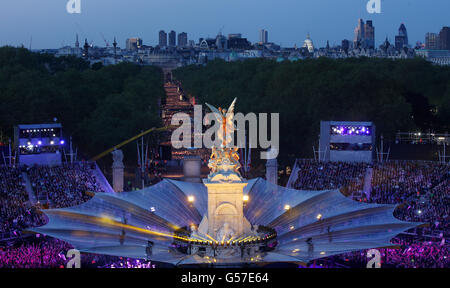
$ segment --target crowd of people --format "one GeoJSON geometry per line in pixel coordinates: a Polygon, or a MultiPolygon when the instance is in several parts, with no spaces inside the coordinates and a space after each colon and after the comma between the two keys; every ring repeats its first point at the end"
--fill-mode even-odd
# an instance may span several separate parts
{"type": "Polygon", "coordinates": [[[51,208],[60,208],[78,205],[85,202],[91,198],[87,192],[105,192],[97,180],[93,173],[91,165],[88,163],[69,163],[59,166],[52,167],[48,166],[35,166],[28,168],[27,174],[28,173],[34,191],[39,198],[47,199],[51,208]]]}
{"type": "Polygon", "coordinates": [[[7,238],[12,238],[21,236],[24,229],[43,225],[46,221],[40,209],[43,203],[32,203],[26,188],[26,182],[24,175],[28,177],[30,181],[32,191],[38,200],[45,198],[48,202],[48,208],[57,208],[74,206],[83,203],[91,198],[88,192],[104,192],[104,190],[97,180],[89,163],[75,163],[52,167],[48,166],[39,166],[16,168],[18,167],[0,166],[0,240],[7,238]]]}
{"type": "MultiPolygon", "coordinates": [[[[380,249],[384,267],[449,267],[447,256],[450,248],[448,242],[449,235],[450,179],[450,165],[433,162],[409,161],[391,161],[373,164],[334,162],[319,162],[304,160],[297,161],[298,176],[293,185],[295,189],[306,190],[339,189],[349,197],[364,195],[367,184],[371,184],[368,196],[358,201],[387,204],[399,204],[393,215],[402,220],[428,223],[427,227],[416,228],[394,238],[392,243],[400,246],[400,249],[380,249]]],[[[48,198],[49,208],[58,208],[78,205],[90,199],[89,192],[104,192],[93,172],[93,167],[85,162],[52,167],[44,166],[36,166],[25,168],[0,167],[0,235],[7,233],[16,235],[18,239],[2,245],[0,240],[0,267],[50,267],[55,268],[67,265],[66,253],[72,246],[60,240],[43,237],[32,241],[21,238],[21,231],[31,226],[42,226],[45,222],[44,217],[30,201],[26,186],[24,175],[28,175],[32,189],[36,196],[48,198]]],[[[155,267],[152,263],[135,259],[89,254],[83,254],[82,260],[84,267],[131,268],[146,268],[155,267]]],[[[368,259],[365,250],[317,260],[321,267],[365,267],[368,259]]]]}
{"type": "Polygon", "coordinates": [[[24,228],[38,225],[42,223],[42,219],[38,213],[36,213],[36,209],[29,200],[29,196],[26,190],[25,185],[26,185],[22,175],[22,171],[18,168],[13,168],[4,166],[0,166],[0,238],[10,237],[11,235],[18,236],[24,228]]]}
{"type": "Polygon", "coordinates": [[[404,202],[410,197],[424,195],[431,191],[431,189],[446,179],[450,170],[448,164],[443,164],[434,162],[418,161],[391,161],[382,163],[375,163],[373,166],[373,173],[370,198],[375,200],[378,203],[389,203],[394,204],[404,202]]]}
{"type": "MultiPolygon", "coordinates": [[[[46,237],[37,233],[35,236],[8,243],[0,244],[0,268],[65,268],[69,266],[74,266],[74,264],[69,262],[73,256],[68,255],[68,251],[74,248],[69,244],[60,240],[46,237]]],[[[85,253],[80,253],[80,267],[89,268],[155,268],[157,265],[150,261],[113,256],[85,253]]]]}
{"type": "Polygon", "coordinates": [[[450,214],[450,172],[449,165],[432,162],[418,162],[394,161],[386,163],[374,165],[374,170],[370,198],[371,202],[386,204],[401,204],[399,208],[395,211],[395,216],[402,220],[417,222],[424,222],[428,223],[428,227],[424,228],[422,232],[434,235],[442,233],[448,233],[449,229],[448,221],[450,214]]]}
{"type": "Polygon", "coordinates": [[[300,190],[322,190],[343,188],[346,194],[354,193],[363,190],[364,180],[366,172],[367,164],[363,163],[331,162],[320,162],[308,160],[302,160],[298,159],[296,163],[298,168],[298,176],[293,185],[294,188],[300,190]]]}
{"type": "MultiPolygon", "coordinates": [[[[343,193],[355,199],[357,195],[360,201],[383,204],[400,204],[394,212],[394,216],[405,221],[426,223],[427,226],[413,229],[395,239],[393,243],[401,244],[403,249],[381,249],[386,265],[393,267],[448,267],[449,263],[447,257],[449,250],[448,240],[450,232],[449,220],[450,212],[450,165],[442,163],[421,161],[391,161],[373,164],[330,162],[320,162],[304,160],[297,161],[298,177],[294,184],[294,188],[301,190],[341,189],[343,193]],[[365,178],[371,174],[369,195],[365,195],[364,186],[365,178]],[[366,173],[367,169],[372,169],[372,173],[366,173]]],[[[338,264],[342,267],[346,265],[353,267],[367,263],[366,251],[360,251],[341,255],[322,260],[321,266],[334,267],[338,264]]]]}
{"type": "MultiPolygon", "coordinates": [[[[381,267],[390,268],[450,268],[450,263],[449,258],[450,246],[442,241],[438,242],[432,241],[427,241],[424,239],[419,239],[400,237],[396,237],[390,242],[399,247],[377,249],[380,253],[380,263],[381,267]]],[[[338,255],[317,260],[315,264],[320,267],[333,268],[366,268],[369,262],[375,255],[367,255],[368,250],[361,250],[363,251],[352,252],[338,255]]],[[[373,264],[368,266],[374,267],[373,264]]]]}
{"type": "MultiPolygon", "coordinates": [[[[19,240],[0,246],[0,268],[64,268],[67,262],[64,255],[64,251],[71,249],[71,246],[65,242],[54,239],[47,239],[30,241],[27,239],[19,240]]],[[[40,236],[35,235],[39,238],[40,236]]]]}
{"type": "Polygon", "coordinates": [[[331,162],[320,162],[308,160],[297,160],[298,177],[292,186],[298,190],[313,190],[340,189],[346,195],[354,198],[359,197],[360,201],[383,204],[400,204],[395,212],[395,216],[402,220],[416,222],[425,222],[430,225],[424,231],[449,231],[448,221],[450,214],[450,165],[442,163],[421,161],[391,161],[373,164],[361,163],[331,162]],[[367,196],[364,185],[369,173],[366,173],[368,169],[372,169],[369,192],[367,196]]]}

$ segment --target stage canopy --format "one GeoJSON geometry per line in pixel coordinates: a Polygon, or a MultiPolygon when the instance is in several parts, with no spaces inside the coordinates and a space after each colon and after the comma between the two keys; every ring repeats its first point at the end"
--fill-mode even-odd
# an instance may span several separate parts
{"type": "MultiPolygon", "coordinates": [[[[209,263],[211,258],[183,254],[172,248],[174,232],[180,228],[199,224],[207,210],[208,196],[206,187],[202,184],[177,181],[165,179],[156,185],[137,191],[114,194],[98,193],[86,203],[71,208],[43,210],[50,220],[47,225],[31,229],[35,232],[51,236],[68,242],[81,251],[86,252],[143,259],[147,259],[146,247],[149,241],[153,242],[150,260],[169,263],[175,265],[209,263]],[[194,203],[188,201],[188,196],[194,196],[194,203]]],[[[290,189],[271,184],[260,178],[249,180],[243,192],[250,198],[244,209],[244,214],[252,225],[263,225],[276,229],[278,244],[274,251],[263,253],[254,262],[293,262],[306,263],[314,259],[371,248],[391,246],[390,239],[401,232],[422,224],[401,221],[392,216],[396,205],[382,205],[357,202],[345,197],[339,190],[309,191],[290,189]]],[[[215,259],[217,264],[238,263],[242,262],[241,258],[234,259],[215,259]]]]}

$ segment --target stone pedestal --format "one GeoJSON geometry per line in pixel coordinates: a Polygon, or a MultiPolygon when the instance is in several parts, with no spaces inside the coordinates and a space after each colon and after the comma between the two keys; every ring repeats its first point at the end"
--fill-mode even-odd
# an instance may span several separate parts
{"type": "Polygon", "coordinates": [[[124,169],[123,158],[123,154],[121,150],[116,150],[112,152],[113,158],[112,172],[113,176],[113,190],[116,192],[123,192],[124,182],[124,169]]]}
{"type": "Polygon", "coordinates": [[[192,156],[190,157],[188,156],[183,159],[183,169],[184,181],[188,182],[201,183],[201,158],[197,156],[192,156]]]}
{"type": "Polygon", "coordinates": [[[266,163],[266,180],[270,183],[277,185],[278,185],[278,166],[277,159],[268,159],[266,163]]]}
{"type": "Polygon", "coordinates": [[[124,182],[124,167],[113,167],[113,190],[116,192],[123,192],[124,182]]]}
{"type": "Polygon", "coordinates": [[[269,158],[266,162],[266,181],[275,185],[278,185],[278,164],[276,156],[279,154],[275,148],[271,148],[268,153],[269,158]]]}
{"type": "Polygon", "coordinates": [[[248,221],[244,216],[243,211],[243,189],[248,184],[244,182],[222,183],[224,182],[214,183],[216,182],[203,181],[208,190],[208,234],[220,242],[224,239],[219,239],[219,236],[233,234],[235,239],[241,235],[250,232],[250,225],[248,221]]]}

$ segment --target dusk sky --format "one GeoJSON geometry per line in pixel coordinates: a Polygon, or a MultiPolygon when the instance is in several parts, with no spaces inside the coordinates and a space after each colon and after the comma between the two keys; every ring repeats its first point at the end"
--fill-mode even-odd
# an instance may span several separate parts
{"type": "Polygon", "coordinates": [[[353,39],[353,32],[359,18],[373,20],[376,28],[376,42],[378,46],[387,36],[393,41],[401,23],[405,23],[409,34],[410,44],[424,40],[426,32],[439,32],[442,26],[450,26],[450,0],[382,0],[382,14],[369,14],[366,9],[367,0],[192,0],[81,0],[82,14],[68,14],[66,10],[67,0],[1,0],[0,11],[0,45],[22,45],[29,47],[32,37],[32,48],[58,48],[64,45],[74,45],[75,34],[78,33],[81,41],[87,38],[96,45],[105,46],[102,35],[111,43],[115,35],[120,47],[124,47],[126,38],[133,37],[141,37],[146,45],[157,45],[159,30],[187,32],[188,38],[197,41],[199,37],[214,37],[222,28],[223,34],[241,33],[252,42],[259,41],[258,31],[263,28],[269,31],[269,41],[286,46],[301,45],[308,31],[316,46],[324,46],[328,39],[331,45],[340,43],[342,39],[353,39]]]}

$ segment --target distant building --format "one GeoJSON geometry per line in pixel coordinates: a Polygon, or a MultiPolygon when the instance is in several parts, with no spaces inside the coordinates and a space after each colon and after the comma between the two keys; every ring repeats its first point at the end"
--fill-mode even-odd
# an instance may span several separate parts
{"type": "Polygon", "coordinates": [[[268,31],[264,29],[261,29],[260,32],[260,37],[259,35],[260,41],[260,43],[263,44],[267,44],[268,42],[268,31]]]}
{"type": "Polygon", "coordinates": [[[141,38],[130,38],[126,40],[126,50],[131,51],[137,51],[137,50],[142,48],[143,42],[141,38]]]}
{"type": "Polygon", "coordinates": [[[314,53],[314,48],[315,50],[313,43],[314,42],[310,39],[310,35],[308,32],[307,37],[304,41],[304,43],[302,47],[307,49],[309,53],[314,53]]]}
{"type": "Polygon", "coordinates": [[[240,33],[230,33],[232,34],[228,34],[228,39],[233,38],[242,38],[242,34],[240,33]]]}
{"type": "Polygon", "coordinates": [[[227,45],[229,49],[239,49],[244,50],[249,49],[251,48],[251,44],[246,38],[242,38],[242,34],[238,33],[234,33],[236,34],[229,34],[228,37],[227,45]]]}
{"type": "Polygon", "coordinates": [[[210,38],[204,39],[202,38],[200,39],[199,48],[204,49],[212,49],[216,48],[216,39],[214,38],[210,38]]]}
{"type": "Polygon", "coordinates": [[[365,43],[365,48],[374,49],[375,47],[375,28],[373,25],[373,21],[369,20],[368,20],[365,25],[365,39],[364,37],[365,43]]]}
{"type": "Polygon", "coordinates": [[[83,53],[82,49],[78,47],[79,48],[75,47],[75,48],[69,46],[65,46],[58,49],[56,54],[54,55],[57,57],[66,56],[70,56],[81,57],[83,53]]]}
{"type": "Polygon", "coordinates": [[[375,28],[373,25],[373,21],[368,19],[367,23],[364,23],[363,19],[359,19],[357,27],[355,29],[354,47],[357,48],[365,48],[374,49],[375,47],[375,28]]]}
{"type": "Polygon", "coordinates": [[[171,32],[170,30],[169,37],[169,43],[168,41],[169,47],[175,47],[176,45],[176,32],[172,30],[171,32]]]}
{"type": "Polygon", "coordinates": [[[354,35],[355,33],[354,42],[354,47],[359,47],[362,43],[364,41],[365,35],[365,25],[363,19],[360,19],[359,18],[357,27],[355,29],[354,35]]]}
{"type": "Polygon", "coordinates": [[[159,46],[162,47],[166,47],[167,45],[167,33],[163,30],[162,29],[159,33],[159,46]]]}
{"type": "Polygon", "coordinates": [[[183,33],[178,34],[178,46],[181,47],[186,47],[188,44],[188,37],[186,32],[181,32],[183,33]]]}
{"type": "Polygon", "coordinates": [[[402,23],[399,29],[399,33],[398,34],[395,38],[395,46],[396,50],[399,50],[405,47],[408,47],[409,45],[408,40],[409,42],[408,37],[407,30],[404,24],[402,23]]]}
{"type": "Polygon", "coordinates": [[[228,47],[227,38],[220,33],[216,36],[216,40],[215,45],[217,49],[227,49],[228,47]]]}
{"type": "Polygon", "coordinates": [[[427,33],[425,39],[425,48],[429,50],[439,50],[440,48],[440,44],[439,35],[435,33],[427,33]]]}
{"type": "Polygon", "coordinates": [[[75,48],[78,48],[76,49],[80,48],[80,46],[78,34],[76,34],[76,37],[75,48]]]}
{"type": "Polygon", "coordinates": [[[450,51],[448,50],[441,50],[433,49],[431,50],[423,49],[421,50],[417,50],[416,52],[416,56],[422,57],[431,62],[440,65],[450,65],[450,51]]]}
{"type": "Polygon", "coordinates": [[[445,50],[450,50],[450,27],[443,27],[439,35],[440,49],[445,50]]]}
{"type": "Polygon", "coordinates": [[[350,41],[345,39],[343,40],[342,41],[341,46],[343,51],[348,52],[348,51],[350,48],[350,41]]]}

